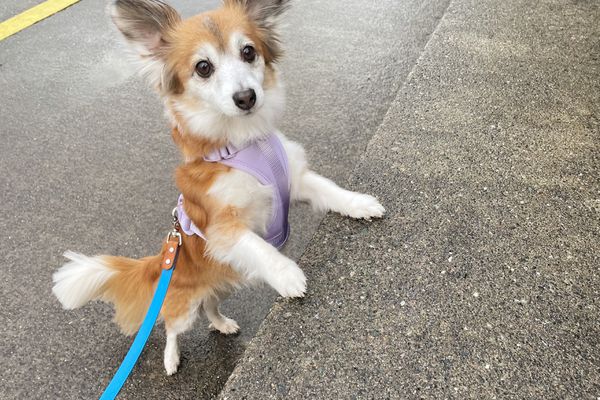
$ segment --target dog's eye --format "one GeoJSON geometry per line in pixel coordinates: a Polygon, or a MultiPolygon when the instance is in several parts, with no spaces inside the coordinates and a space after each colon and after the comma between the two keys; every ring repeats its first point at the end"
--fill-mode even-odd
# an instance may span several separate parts
{"type": "Polygon", "coordinates": [[[251,63],[256,59],[256,52],[253,46],[247,45],[242,49],[241,54],[242,52],[242,57],[246,62],[251,63]]]}
{"type": "Polygon", "coordinates": [[[199,62],[196,65],[195,69],[198,75],[204,78],[207,78],[213,73],[214,69],[212,65],[209,61],[203,60],[199,62]]]}

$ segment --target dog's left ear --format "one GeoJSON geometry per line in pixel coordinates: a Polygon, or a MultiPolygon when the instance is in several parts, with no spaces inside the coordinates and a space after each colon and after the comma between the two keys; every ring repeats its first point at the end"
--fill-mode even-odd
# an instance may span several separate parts
{"type": "Polygon", "coordinates": [[[280,22],[280,18],[285,11],[290,7],[290,0],[225,0],[225,5],[241,5],[247,14],[257,26],[267,53],[265,56],[267,62],[277,62],[283,53],[279,34],[277,30],[280,22]]]}

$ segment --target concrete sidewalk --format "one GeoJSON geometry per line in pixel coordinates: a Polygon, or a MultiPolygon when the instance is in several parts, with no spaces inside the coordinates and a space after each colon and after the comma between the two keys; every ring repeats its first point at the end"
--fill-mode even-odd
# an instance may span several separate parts
{"type": "Polygon", "coordinates": [[[600,277],[598,272],[600,248],[600,57],[600,4],[592,1],[454,0],[394,103],[352,178],[354,188],[379,195],[389,211],[386,219],[370,223],[352,221],[332,215],[326,218],[300,262],[309,278],[308,296],[301,301],[281,301],[273,308],[222,392],[220,399],[466,399],[595,399],[600,397],[600,277]]]}

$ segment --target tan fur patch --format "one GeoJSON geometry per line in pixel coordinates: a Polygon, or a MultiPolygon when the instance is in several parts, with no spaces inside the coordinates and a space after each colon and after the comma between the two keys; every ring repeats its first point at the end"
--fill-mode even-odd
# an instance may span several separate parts
{"type": "MultiPolygon", "coordinates": [[[[186,161],[201,160],[203,156],[208,154],[215,149],[221,147],[226,144],[223,142],[211,142],[197,135],[193,135],[180,130],[180,129],[176,127],[172,129],[172,138],[182,153],[186,161]]],[[[183,120],[177,112],[171,111],[177,120],[183,120]]]]}
{"type": "MultiPolygon", "coordinates": [[[[229,267],[218,263],[205,257],[204,252],[205,243],[200,237],[184,235],[183,242],[165,301],[161,313],[167,325],[187,315],[193,303],[221,291],[226,291],[239,285],[239,276],[229,267]]],[[[104,257],[103,260],[109,267],[117,272],[103,287],[101,299],[114,304],[115,309],[115,321],[124,333],[128,335],[135,333],[141,324],[149,306],[161,272],[160,263],[166,249],[164,245],[159,255],[138,260],[121,257],[104,257]]]]}

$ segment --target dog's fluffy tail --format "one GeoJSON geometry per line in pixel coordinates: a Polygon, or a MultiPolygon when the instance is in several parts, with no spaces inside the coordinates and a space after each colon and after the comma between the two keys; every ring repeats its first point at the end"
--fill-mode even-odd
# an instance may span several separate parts
{"type": "Polygon", "coordinates": [[[91,300],[101,300],[112,303],[115,307],[115,320],[125,334],[132,334],[139,328],[152,297],[154,286],[160,275],[160,256],[149,257],[138,260],[121,257],[103,256],[89,257],[73,252],[66,252],[64,256],[70,260],[53,275],[54,286],[53,292],[65,309],[73,309],[81,307],[91,300]]]}

